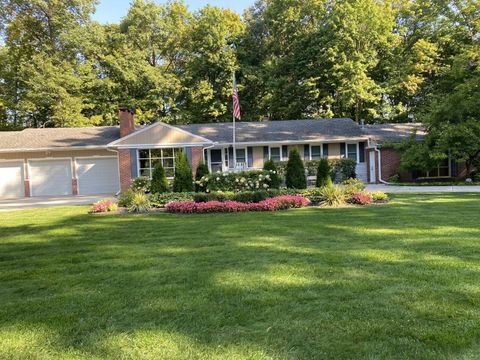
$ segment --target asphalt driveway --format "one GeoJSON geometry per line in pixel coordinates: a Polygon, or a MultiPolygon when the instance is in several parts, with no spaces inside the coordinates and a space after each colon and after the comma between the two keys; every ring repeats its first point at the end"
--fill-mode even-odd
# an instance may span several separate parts
{"type": "Polygon", "coordinates": [[[114,195],[96,195],[94,196],[70,196],[48,197],[35,197],[27,198],[5,199],[0,199],[0,212],[37,208],[43,208],[57,206],[63,206],[86,205],[91,204],[105,198],[114,198],[114,195]]]}

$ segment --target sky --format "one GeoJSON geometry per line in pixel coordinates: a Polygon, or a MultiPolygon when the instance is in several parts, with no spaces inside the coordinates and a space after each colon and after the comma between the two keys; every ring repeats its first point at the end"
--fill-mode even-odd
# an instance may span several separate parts
{"type": "MultiPolygon", "coordinates": [[[[93,19],[103,23],[110,23],[119,22],[121,18],[125,16],[132,0],[100,0],[99,4],[95,13],[93,19]]],[[[193,11],[208,4],[225,8],[229,8],[241,14],[242,14],[245,9],[253,4],[255,0],[185,0],[185,2],[189,8],[189,9],[193,11]]],[[[167,2],[160,0],[156,0],[156,2],[161,3],[167,2]]]]}

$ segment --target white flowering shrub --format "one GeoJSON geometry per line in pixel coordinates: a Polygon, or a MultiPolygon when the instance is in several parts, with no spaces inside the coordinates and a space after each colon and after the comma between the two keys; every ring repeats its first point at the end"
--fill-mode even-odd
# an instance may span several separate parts
{"type": "Polygon", "coordinates": [[[264,189],[269,189],[271,182],[271,176],[274,171],[265,171],[255,170],[253,171],[249,171],[225,173],[218,172],[206,175],[196,182],[196,183],[201,190],[206,192],[217,191],[235,191],[233,192],[264,189]]]}

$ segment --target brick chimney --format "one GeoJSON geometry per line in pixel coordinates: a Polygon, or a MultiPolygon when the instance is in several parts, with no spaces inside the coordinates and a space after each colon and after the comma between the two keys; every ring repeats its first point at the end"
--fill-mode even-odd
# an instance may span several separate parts
{"type": "Polygon", "coordinates": [[[128,135],[134,132],[135,128],[134,117],[134,112],[126,108],[121,108],[120,107],[119,112],[120,134],[121,138],[128,135]]]}
{"type": "MultiPolygon", "coordinates": [[[[120,179],[120,186],[122,192],[127,191],[130,187],[132,180],[136,175],[132,173],[132,161],[135,162],[135,150],[127,149],[119,149],[118,152],[119,169],[120,179]]],[[[119,110],[120,136],[124,137],[134,132],[135,131],[134,116],[134,112],[127,108],[121,107],[119,110]]]]}

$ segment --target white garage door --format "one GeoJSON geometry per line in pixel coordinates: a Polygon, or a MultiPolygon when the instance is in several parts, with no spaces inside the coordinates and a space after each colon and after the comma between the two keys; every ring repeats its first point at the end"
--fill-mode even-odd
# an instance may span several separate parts
{"type": "Polygon", "coordinates": [[[30,160],[29,163],[31,188],[32,196],[47,196],[68,195],[72,195],[72,185],[71,160],[30,160]]]}
{"type": "Polygon", "coordinates": [[[112,194],[118,193],[120,185],[119,187],[118,163],[117,158],[81,158],[76,159],[77,167],[76,171],[78,183],[78,190],[80,195],[112,194]]]}
{"type": "Polygon", "coordinates": [[[23,165],[23,161],[18,162],[0,162],[0,197],[24,197],[24,188],[23,165]]]}

